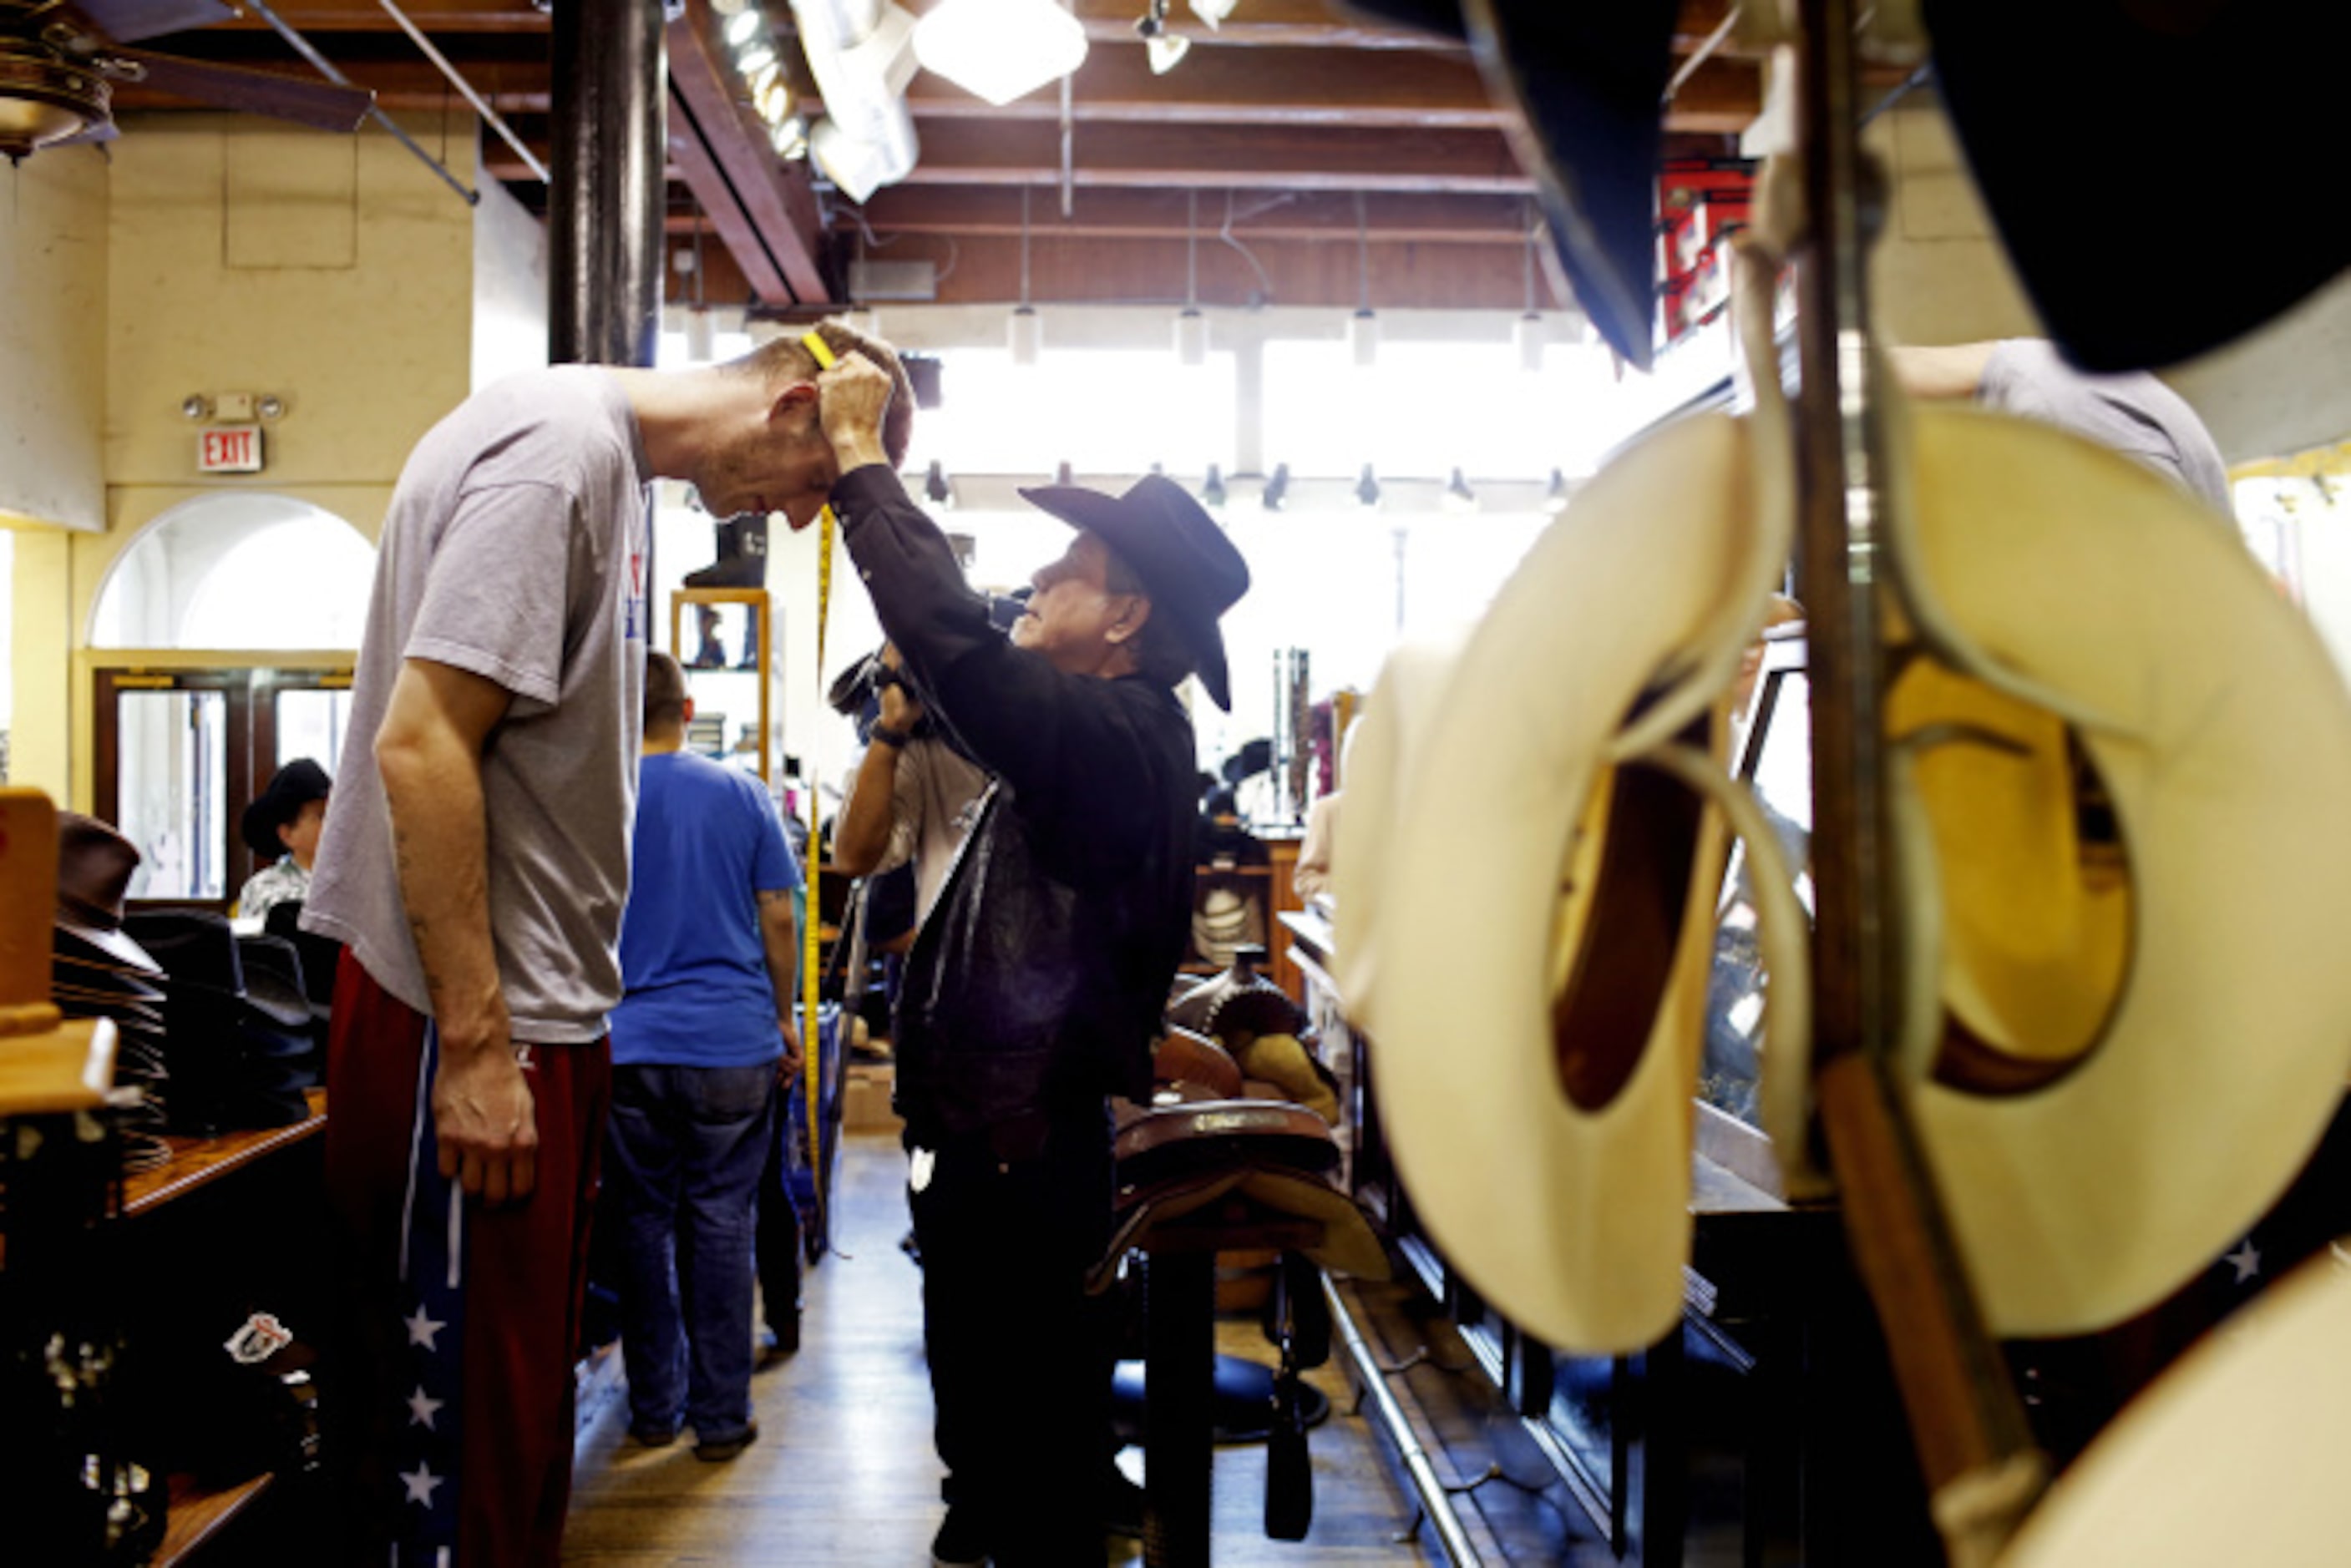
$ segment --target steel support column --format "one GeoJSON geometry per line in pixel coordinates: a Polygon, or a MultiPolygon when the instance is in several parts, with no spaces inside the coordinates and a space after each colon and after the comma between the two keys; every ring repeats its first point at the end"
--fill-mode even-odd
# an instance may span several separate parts
{"type": "Polygon", "coordinates": [[[553,361],[650,366],[656,347],[661,297],[666,125],[664,13],[661,0],[555,0],[551,14],[552,148],[549,213],[549,355],[553,361]]]}

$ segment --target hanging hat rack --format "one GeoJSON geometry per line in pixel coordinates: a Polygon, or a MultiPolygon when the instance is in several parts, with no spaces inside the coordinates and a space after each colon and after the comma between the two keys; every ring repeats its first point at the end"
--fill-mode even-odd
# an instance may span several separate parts
{"type": "Polygon", "coordinates": [[[1796,421],[1800,596],[1807,605],[1813,797],[1815,1098],[1856,1268],[1884,1324],[1889,1355],[1950,1562],[1989,1563],[2041,1493],[2047,1475],[1996,1344],[1987,1331],[1891,1068],[1901,1001],[1902,905],[1891,885],[1883,704],[1886,670],[1880,619],[1888,569],[1880,528],[1886,492],[1883,392],[1869,352],[1868,245],[1880,221],[1878,177],[1864,161],[1855,0],[1799,0],[1797,118],[1809,234],[1796,271],[1802,389],[1796,421]]]}

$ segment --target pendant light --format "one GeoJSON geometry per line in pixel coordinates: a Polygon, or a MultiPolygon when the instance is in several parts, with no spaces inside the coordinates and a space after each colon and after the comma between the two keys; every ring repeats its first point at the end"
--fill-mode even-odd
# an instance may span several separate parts
{"type": "Polygon", "coordinates": [[[1221,512],[1228,499],[1227,488],[1222,479],[1219,465],[1212,462],[1207,467],[1205,481],[1197,495],[1203,505],[1212,512],[1221,512]]]}
{"type": "Polygon", "coordinates": [[[1369,369],[1376,363],[1378,342],[1378,323],[1369,302],[1367,220],[1364,194],[1359,190],[1354,195],[1358,236],[1359,308],[1349,323],[1348,334],[1353,363],[1359,369],[1369,369]]]}
{"type": "Polygon", "coordinates": [[[1533,217],[1531,202],[1522,204],[1524,259],[1524,312],[1513,325],[1512,339],[1520,368],[1526,374],[1539,374],[1543,368],[1545,346],[1544,324],[1535,304],[1535,243],[1540,223],[1533,217]]]}
{"type": "Polygon", "coordinates": [[[1013,364],[1030,368],[1038,362],[1041,348],[1041,322],[1030,302],[1030,189],[1024,184],[1021,191],[1020,303],[1011,316],[1008,327],[1008,346],[1013,364]]]}
{"type": "Polygon", "coordinates": [[[1207,349],[1207,325],[1196,301],[1196,190],[1187,192],[1187,234],[1186,304],[1176,321],[1175,342],[1179,363],[1188,368],[1205,365],[1207,349]]]}

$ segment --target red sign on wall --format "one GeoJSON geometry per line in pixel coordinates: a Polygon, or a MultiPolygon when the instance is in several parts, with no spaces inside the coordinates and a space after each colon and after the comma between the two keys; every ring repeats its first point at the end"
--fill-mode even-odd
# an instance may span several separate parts
{"type": "Polygon", "coordinates": [[[200,471],[207,472],[252,472],[263,470],[262,432],[258,425],[212,427],[200,431],[200,471]]]}

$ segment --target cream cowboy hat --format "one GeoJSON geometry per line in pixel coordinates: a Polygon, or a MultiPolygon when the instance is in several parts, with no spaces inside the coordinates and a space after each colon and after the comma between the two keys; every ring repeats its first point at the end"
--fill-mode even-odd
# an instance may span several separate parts
{"type": "Polygon", "coordinates": [[[1426,740],[1461,648],[1459,636],[1402,644],[1391,652],[1351,732],[1344,805],[1333,834],[1332,883],[1335,957],[1332,973],[1350,1023],[1376,1038],[1380,1012],[1379,985],[1385,867],[1388,850],[1410,817],[1414,760],[1425,754],[1426,740]]]}
{"type": "Polygon", "coordinates": [[[2291,1182],[2336,1108],[2351,1063],[2351,972],[2339,950],[2351,922],[2351,699],[2319,639],[2260,572],[2225,522],[2126,460],[2053,430],[1970,410],[1894,407],[1889,545],[1911,624],[1940,658],[1898,658],[1886,704],[1889,732],[1904,756],[1892,789],[1896,868],[1909,888],[1910,969],[1940,983],[1910,986],[1904,1045],[1912,1112],[1990,1325],[2002,1334],[2070,1334],[2106,1326],[2151,1304],[2230,1245],[2291,1182]]]}
{"type": "Polygon", "coordinates": [[[1413,808],[1381,870],[1376,1086],[1386,1139],[1415,1207],[1452,1264],[1510,1320],[1556,1346],[1589,1354],[1628,1353],[1656,1342],[1677,1320],[1688,1251],[1692,1103],[1725,836],[1708,794],[1733,816],[1755,859],[1774,1041],[1807,1029],[1802,914],[1761,815],[1715,762],[1723,701],[1788,559],[1792,527],[1782,409],[1768,395],[1753,422],[1708,414],[1673,424],[1618,456],[1537,543],[1464,648],[1425,737],[1410,753],[1413,808]]]}
{"type": "Polygon", "coordinates": [[[2053,1488],[2001,1558],[2002,1568],[2209,1568],[2212,1563],[2312,1564],[2343,1561],[2342,1464],[2351,1447],[2351,1281],[2338,1247],[2306,1264],[2210,1334],[2123,1412],[2053,1488]]]}

